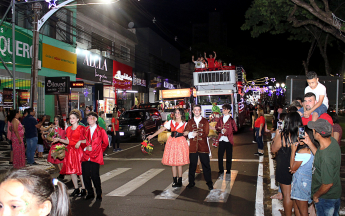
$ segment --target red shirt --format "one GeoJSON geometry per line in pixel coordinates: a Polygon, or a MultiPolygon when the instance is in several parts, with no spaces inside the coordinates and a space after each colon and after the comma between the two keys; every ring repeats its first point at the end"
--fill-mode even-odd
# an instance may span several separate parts
{"type": "MultiPolygon", "coordinates": [[[[322,114],[319,118],[327,120],[332,126],[333,128],[333,121],[331,117],[331,116],[326,113],[322,114]]],[[[306,118],[302,117],[302,121],[303,125],[307,125],[309,121],[312,121],[312,115],[310,115],[309,118],[306,118]]]]}
{"type": "Polygon", "coordinates": [[[207,58],[207,60],[209,68],[214,68],[215,58],[207,58]]]}
{"type": "Polygon", "coordinates": [[[265,123],[265,119],[264,116],[259,117],[257,120],[256,118],[255,125],[254,124],[255,128],[260,128],[260,126],[262,123],[264,127],[265,123]]]}
{"type": "MultiPolygon", "coordinates": [[[[113,117],[111,121],[112,124],[114,123],[115,129],[115,131],[119,131],[119,122],[117,118],[115,122],[115,118],[113,117]],[[117,124],[115,124],[116,121],[117,124]]],[[[121,114],[118,110],[118,118],[121,114]]],[[[113,132],[114,131],[112,126],[111,127],[111,131],[113,132]]]]}

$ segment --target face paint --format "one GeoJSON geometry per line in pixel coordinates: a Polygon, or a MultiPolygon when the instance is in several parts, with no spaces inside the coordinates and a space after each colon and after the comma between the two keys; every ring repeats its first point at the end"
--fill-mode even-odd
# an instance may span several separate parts
{"type": "Polygon", "coordinates": [[[29,205],[29,204],[26,200],[25,202],[25,206],[21,209],[19,213],[21,214],[25,214],[29,205]]]}

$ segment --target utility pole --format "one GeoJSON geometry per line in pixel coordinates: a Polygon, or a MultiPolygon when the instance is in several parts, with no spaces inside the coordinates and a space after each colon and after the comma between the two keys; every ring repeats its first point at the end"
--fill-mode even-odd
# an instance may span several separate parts
{"type": "Polygon", "coordinates": [[[32,8],[34,12],[33,31],[33,42],[32,55],[33,53],[32,60],[31,83],[30,105],[36,112],[37,110],[37,105],[38,95],[37,90],[38,70],[38,65],[39,45],[39,35],[38,22],[42,6],[39,2],[37,2],[33,4],[32,8]]]}
{"type": "MultiPolygon", "coordinates": [[[[16,80],[15,73],[16,69],[15,64],[16,48],[15,33],[15,0],[12,0],[12,62],[13,70],[12,74],[13,84],[13,109],[16,109],[16,98],[17,100],[16,93],[16,80]]],[[[4,16],[3,19],[5,18],[4,16]]]]}

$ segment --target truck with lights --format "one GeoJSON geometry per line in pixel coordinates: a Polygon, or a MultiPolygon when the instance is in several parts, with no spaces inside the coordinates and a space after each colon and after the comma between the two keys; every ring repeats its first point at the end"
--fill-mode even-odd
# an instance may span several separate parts
{"type": "Polygon", "coordinates": [[[242,127],[245,121],[245,114],[243,92],[243,85],[245,81],[246,77],[246,73],[242,66],[224,66],[218,70],[212,71],[200,70],[196,70],[193,74],[193,82],[196,89],[196,99],[195,103],[201,105],[202,117],[209,118],[213,113],[212,109],[215,105],[219,107],[220,111],[222,110],[222,105],[226,103],[230,104],[232,106],[231,115],[237,124],[238,128],[242,127]]]}

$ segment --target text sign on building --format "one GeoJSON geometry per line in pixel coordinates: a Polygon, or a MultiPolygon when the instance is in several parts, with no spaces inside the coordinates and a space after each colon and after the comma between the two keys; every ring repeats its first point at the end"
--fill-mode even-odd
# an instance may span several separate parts
{"type": "MultiPolygon", "coordinates": [[[[15,45],[16,49],[16,67],[23,68],[30,68],[32,63],[32,48],[33,50],[32,41],[33,41],[32,36],[32,30],[30,30],[19,27],[16,26],[15,32],[16,41],[15,45]]],[[[4,22],[0,28],[0,55],[8,67],[12,68],[12,26],[8,22],[4,22]]],[[[39,46],[39,60],[41,60],[42,52],[42,44],[40,41],[39,46]]],[[[3,64],[0,64],[0,67],[3,68],[3,64]]]]}
{"type": "Polygon", "coordinates": [[[82,81],[76,81],[74,82],[70,82],[70,88],[83,88],[84,86],[84,82],[82,81]]]}
{"type": "Polygon", "coordinates": [[[45,94],[49,95],[56,94],[69,94],[70,92],[70,77],[45,77],[45,94]]]}
{"type": "Polygon", "coordinates": [[[77,73],[76,77],[82,79],[96,82],[100,82],[104,84],[105,85],[112,85],[113,72],[112,67],[113,69],[113,60],[104,57],[90,52],[86,50],[84,50],[78,49],[77,56],[77,73]]]}
{"type": "Polygon", "coordinates": [[[43,67],[75,74],[77,73],[77,56],[76,54],[63,49],[46,44],[43,44],[43,48],[42,50],[43,54],[42,61],[42,65],[43,67]]]}
{"type": "Polygon", "coordinates": [[[113,61],[113,85],[116,89],[125,90],[130,90],[132,89],[133,75],[132,71],[132,67],[129,66],[116,61],[113,61]]]}
{"type": "Polygon", "coordinates": [[[184,88],[186,89],[180,89],[166,90],[162,90],[162,97],[163,99],[168,98],[186,98],[190,97],[191,92],[189,88],[184,88]]]}

